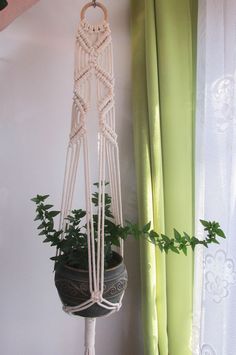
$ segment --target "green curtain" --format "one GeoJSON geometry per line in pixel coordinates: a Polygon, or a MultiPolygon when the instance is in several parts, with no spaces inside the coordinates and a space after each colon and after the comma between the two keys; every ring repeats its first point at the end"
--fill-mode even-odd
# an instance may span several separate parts
{"type": "MultiPolygon", "coordinates": [[[[131,0],[132,26],[133,92],[133,120],[139,215],[139,220],[141,224],[151,221],[155,230],[169,235],[173,234],[173,228],[192,234],[194,219],[193,211],[194,201],[194,140],[195,76],[197,7],[197,0],[131,0]]],[[[191,251],[188,256],[171,254],[165,255],[143,240],[140,245],[141,257],[142,300],[145,355],[191,355],[190,347],[192,318],[193,258],[191,251]]]]}

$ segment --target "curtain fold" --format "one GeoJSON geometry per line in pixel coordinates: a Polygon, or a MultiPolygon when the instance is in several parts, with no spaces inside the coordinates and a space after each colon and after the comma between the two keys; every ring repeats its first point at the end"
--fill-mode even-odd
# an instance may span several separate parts
{"type": "MultiPolygon", "coordinates": [[[[193,171],[194,121],[193,116],[195,105],[194,101],[197,4],[195,0],[145,0],[132,0],[133,99],[134,135],[139,213],[139,218],[141,225],[151,220],[154,228],[159,232],[173,233],[173,228],[193,234],[193,216],[194,194],[193,184],[194,176],[193,171]]],[[[188,257],[170,254],[166,256],[162,254],[151,245],[145,242],[141,242],[141,267],[145,355],[191,355],[190,347],[192,312],[193,257],[190,252],[188,257]]]]}
{"type": "MultiPolygon", "coordinates": [[[[133,78],[135,78],[133,86],[133,107],[134,123],[135,149],[137,180],[139,214],[139,218],[141,225],[151,220],[156,227],[163,228],[164,222],[162,174],[161,144],[160,139],[161,139],[159,118],[159,97],[158,90],[157,69],[156,32],[152,30],[155,25],[155,16],[151,18],[149,24],[145,21],[146,13],[152,12],[153,7],[149,8],[145,7],[145,2],[134,0],[132,5],[133,23],[132,29],[133,49],[133,78]],[[152,151],[150,142],[154,139],[159,147],[152,151]],[[154,57],[146,55],[146,50],[153,50],[154,57]],[[153,191],[159,191],[157,200],[153,195],[153,191]],[[146,40],[146,30],[149,34],[150,42],[146,40]],[[156,179],[153,179],[153,169],[156,169],[156,179]],[[152,76],[152,70],[154,70],[154,76],[152,76]],[[146,85],[148,80],[150,86],[146,85]],[[146,69],[146,60],[148,64],[146,69]],[[154,115],[155,119],[151,120],[154,115]]],[[[157,308],[156,299],[159,298],[159,312],[163,314],[164,322],[163,326],[159,322],[159,327],[164,334],[162,340],[165,344],[163,350],[163,354],[168,354],[167,346],[166,299],[165,291],[166,287],[165,276],[165,271],[161,271],[165,266],[165,256],[161,254],[157,262],[164,266],[157,269],[156,264],[156,252],[152,245],[142,240],[141,245],[141,267],[143,314],[145,354],[158,355],[158,321],[161,322],[161,318],[160,313],[157,318],[157,308]]]]}

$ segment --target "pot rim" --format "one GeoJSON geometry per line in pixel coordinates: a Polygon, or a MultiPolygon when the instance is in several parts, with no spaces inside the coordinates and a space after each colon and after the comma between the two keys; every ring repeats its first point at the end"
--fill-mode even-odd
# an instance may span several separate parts
{"type": "MultiPolygon", "coordinates": [[[[118,253],[114,251],[113,252],[114,254],[119,256],[120,260],[120,262],[115,266],[111,268],[105,269],[104,272],[110,272],[115,270],[120,267],[120,265],[124,263],[124,260],[122,256],[118,253]]],[[[63,268],[64,266],[65,268],[76,272],[89,273],[89,270],[81,269],[76,268],[65,264],[63,264],[63,268]]]]}

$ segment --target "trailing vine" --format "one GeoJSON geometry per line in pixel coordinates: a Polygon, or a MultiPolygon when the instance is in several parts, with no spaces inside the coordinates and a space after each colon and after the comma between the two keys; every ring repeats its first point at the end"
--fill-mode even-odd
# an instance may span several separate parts
{"type": "MultiPolygon", "coordinates": [[[[225,235],[218,222],[201,220],[200,221],[204,228],[206,235],[203,240],[184,232],[180,234],[175,228],[173,231],[173,238],[161,233],[158,233],[151,228],[151,221],[141,228],[137,225],[130,222],[126,222],[125,226],[115,224],[111,209],[111,197],[106,192],[105,199],[104,243],[104,258],[105,268],[109,268],[112,263],[112,258],[113,254],[112,249],[113,246],[120,246],[121,239],[126,240],[129,236],[133,236],[137,240],[144,238],[149,242],[153,244],[163,252],[167,253],[171,251],[178,254],[182,253],[187,255],[189,247],[194,251],[197,245],[202,245],[207,248],[209,244],[215,243],[219,244],[218,237],[225,238],[225,235]]],[[[38,227],[39,235],[45,238],[43,242],[55,247],[58,251],[57,255],[51,258],[56,263],[63,263],[77,268],[88,269],[88,253],[87,236],[86,211],[79,209],[72,210],[70,215],[66,216],[66,222],[65,231],[55,229],[54,218],[61,213],[53,209],[53,205],[45,203],[50,195],[38,195],[31,200],[36,204],[36,216],[35,221],[41,221],[38,227]]],[[[95,246],[95,251],[97,246],[98,232],[98,215],[94,213],[93,218],[95,246]]],[[[98,192],[93,192],[92,201],[94,207],[98,207],[98,192]]],[[[94,186],[98,187],[97,182],[94,186]]]]}

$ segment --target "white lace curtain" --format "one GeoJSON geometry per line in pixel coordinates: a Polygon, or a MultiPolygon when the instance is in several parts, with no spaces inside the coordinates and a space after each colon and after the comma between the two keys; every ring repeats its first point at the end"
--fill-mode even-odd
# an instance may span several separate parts
{"type": "Polygon", "coordinates": [[[198,233],[202,233],[198,222],[199,218],[208,219],[214,219],[219,221],[227,236],[226,240],[203,251],[197,251],[195,261],[195,295],[193,334],[193,355],[236,355],[236,213],[236,0],[199,0],[198,47],[197,102],[196,153],[196,228],[198,233]]]}

